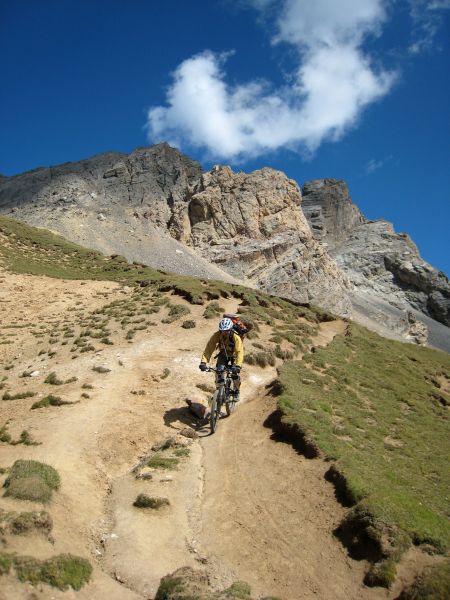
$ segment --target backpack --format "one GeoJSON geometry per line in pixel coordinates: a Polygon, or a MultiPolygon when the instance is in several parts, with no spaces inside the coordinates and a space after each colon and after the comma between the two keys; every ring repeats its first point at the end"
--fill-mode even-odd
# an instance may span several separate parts
{"type": "Polygon", "coordinates": [[[249,325],[244,323],[241,319],[239,315],[234,313],[225,313],[222,318],[229,318],[233,322],[233,326],[232,330],[237,334],[243,339],[245,335],[249,332],[250,328],[249,325]]]}

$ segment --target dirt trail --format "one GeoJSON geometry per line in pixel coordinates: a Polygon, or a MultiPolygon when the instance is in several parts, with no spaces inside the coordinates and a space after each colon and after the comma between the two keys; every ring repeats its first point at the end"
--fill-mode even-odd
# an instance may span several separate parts
{"type": "MultiPolygon", "coordinates": [[[[89,558],[94,566],[92,581],[78,592],[63,592],[40,585],[32,589],[35,599],[140,600],[153,598],[161,577],[183,565],[206,567],[213,583],[219,587],[238,579],[249,581],[255,594],[280,596],[283,600],[344,598],[352,600],[396,597],[382,590],[370,590],[361,584],[366,564],[352,561],[332,533],[345,511],[335,500],[332,486],[323,479],[328,465],[320,460],[307,460],[287,444],[278,442],[264,423],[277,403],[264,388],[276,375],[275,369],[244,366],[242,399],[235,414],[221,420],[217,434],[209,437],[207,428],[198,430],[200,440],[188,440],[178,435],[184,427],[195,427],[195,420],[184,404],[185,397],[204,401],[209,395],[196,387],[199,382],[212,384],[212,376],[199,373],[197,366],[207,337],[216,323],[202,319],[203,306],[191,306],[191,316],[200,326],[187,332],[177,322],[137,335],[133,343],[119,343],[73,361],[68,353],[55,359],[39,358],[27,328],[17,329],[14,345],[1,346],[3,365],[17,357],[8,381],[39,393],[37,398],[52,391],[42,380],[54,368],[64,379],[76,375],[77,382],[63,386],[64,397],[77,403],[71,406],[29,411],[35,398],[0,403],[0,425],[6,422],[15,438],[25,427],[42,445],[27,447],[2,444],[1,466],[9,465],[19,458],[30,458],[52,464],[61,475],[62,485],[48,508],[54,520],[53,543],[29,535],[8,540],[8,550],[43,558],[65,551],[89,558]],[[138,480],[131,471],[152,446],[171,435],[187,445],[189,456],[183,457],[175,471],[156,471],[150,481],[138,480]],[[134,508],[133,500],[142,493],[169,498],[170,505],[156,512],[134,508]],[[20,372],[31,367],[40,369],[40,377],[20,379],[20,372]],[[80,400],[81,383],[93,384],[89,397],[80,400]],[[104,375],[92,372],[93,365],[105,365],[112,370],[104,375]]],[[[99,292],[107,293],[109,301],[126,293],[114,284],[69,282],[3,274],[0,300],[8,313],[8,322],[35,324],[49,316],[57,318],[84,305],[92,309],[107,301],[99,292]],[[49,306],[45,299],[55,297],[54,305],[49,306]]],[[[0,599],[29,600],[31,588],[10,575],[2,577],[0,599]]],[[[315,343],[324,345],[346,329],[342,321],[323,323],[315,343]]],[[[7,510],[36,510],[36,504],[0,497],[0,508],[7,510]]],[[[228,312],[237,309],[234,301],[221,302],[228,312]]]]}

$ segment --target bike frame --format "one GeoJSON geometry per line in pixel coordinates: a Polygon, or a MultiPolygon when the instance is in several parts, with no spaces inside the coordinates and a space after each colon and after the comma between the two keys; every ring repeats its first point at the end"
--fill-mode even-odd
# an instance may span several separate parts
{"type": "Polygon", "coordinates": [[[206,368],[206,372],[212,372],[216,373],[216,390],[212,398],[211,404],[210,425],[211,433],[215,433],[219,421],[223,404],[225,404],[227,414],[230,415],[233,411],[236,403],[232,394],[231,387],[232,379],[231,375],[232,371],[231,367],[222,366],[218,368],[210,367],[206,368]]]}

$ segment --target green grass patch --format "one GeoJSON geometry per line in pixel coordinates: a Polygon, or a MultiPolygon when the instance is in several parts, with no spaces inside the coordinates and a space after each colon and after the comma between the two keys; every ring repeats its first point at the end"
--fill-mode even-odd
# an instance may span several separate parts
{"type": "Polygon", "coordinates": [[[299,429],[305,440],[315,445],[327,459],[334,459],[337,471],[344,480],[347,499],[355,505],[347,517],[344,529],[355,527],[353,532],[361,542],[363,537],[377,546],[380,559],[397,558],[410,542],[432,544],[440,553],[450,549],[450,524],[448,518],[448,499],[450,495],[450,475],[447,452],[450,433],[448,409],[445,405],[446,393],[437,386],[438,378],[450,374],[450,355],[441,352],[385,339],[351,322],[346,335],[336,337],[330,345],[305,356],[303,361],[286,362],[281,369],[280,380],[282,391],[278,404],[283,414],[283,422],[299,429]],[[389,549],[382,540],[387,531],[395,539],[389,549]]]}
{"type": "Polygon", "coordinates": [[[55,469],[47,464],[31,460],[17,460],[11,468],[8,476],[4,484],[6,490],[4,495],[18,499],[35,501],[44,503],[50,500],[53,491],[58,489],[60,485],[60,479],[59,475],[55,469]]]}
{"type": "Polygon", "coordinates": [[[440,564],[426,568],[422,574],[409,586],[403,590],[399,597],[399,600],[448,600],[450,597],[450,560],[447,560],[440,564]]]}
{"type": "Polygon", "coordinates": [[[220,317],[223,312],[224,312],[224,308],[220,306],[218,302],[216,301],[211,301],[206,307],[203,313],[203,317],[207,319],[217,318],[220,317]]]}
{"type": "Polygon", "coordinates": [[[0,552],[0,576],[8,574],[13,564],[13,561],[14,555],[2,552],[0,552]]]}
{"type": "Polygon", "coordinates": [[[23,582],[28,582],[34,585],[40,583],[44,583],[62,590],[66,590],[70,587],[77,591],[90,580],[92,572],[92,566],[88,560],[69,554],[60,554],[44,561],[42,561],[29,557],[14,557],[14,565],[18,579],[23,582]]]}
{"type": "Polygon", "coordinates": [[[163,456],[159,453],[156,453],[148,460],[147,465],[148,467],[158,469],[166,469],[168,470],[175,469],[179,463],[179,459],[175,457],[171,457],[163,456]]]}
{"type": "Polygon", "coordinates": [[[162,319],[162,323],[169,324],[190,313],[189,307],[179,304],[170,305],[168,312],[168,316],[166,318],[162,319]]]}

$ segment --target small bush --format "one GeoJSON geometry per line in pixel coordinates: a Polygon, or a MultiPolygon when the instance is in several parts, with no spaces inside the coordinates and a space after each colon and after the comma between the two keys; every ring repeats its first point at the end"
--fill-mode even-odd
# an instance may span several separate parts
{"type": "Polygon", "coordinates": [[[46,378],[43,382],[52,385],[62,385],[64,382],[58,378],[55,372],[51,372],[46,378]]]}
{"type": "Polygon", "coordinates": [[[3,394],[2,399],[5,400],[12,400],[28,398],[36,396],[36,392],[28,391],[25,392],[22,392],[12,395],[7,392],[3,394]]]}
{"type": "Polygon", "coordinates": [[[196,326],[196,322],[193,320],[187,320],[182,323],[182,328],[187,329],[195,328],[196,326]]]}
{"type": "Polygon", "coordinates": [[[10,469],[9,475],[4,484],[6,488],[5,496],[10,496],[19,499],[41,502],[47,502],[51,499],[52,491],[58,489],[60,484],[60,478],[58,473],[53,467],[37,461],[29,460],[17,460],[10,469]]]}
{"type": "Polygon", "coordinates": [[[207,319],[218,318],[218,316],[222,314],[224,312],[224,308],[220,306],[218,302],[217,301],[213,301],[208,304],[203,313],[203,317],[207,319]]]}
{"type": "Polygon", "coordinates": [[[87,389],[91,390],[95,387],[93,385],[86,383],[85,382],[82,386],[82,389],[87,389]]]}
{"type": "Polygon", "coordinates": [[[108,368],[103,366],[95,366],[91,368],[93,369],[92,370],[99,373],[106,373],[111,372],[111,369],[108,368]]]}
{"type": "Polygon", "coordinates": [[[169,307],[168,318],[162,319],[162,323],[169,324],[180,318],[180,317],[190,313],[189,307],[182,305],[173,305],[169,307]]]}
{"type": "Polygon", "coordinates": [[[31,409],[35,409],[44,408],[51,406],[60,406],[65,405],[72,404],[72,402],[62,400],[59,396],[55,396],[50,394],[41,400],[34,403],[31,407],[31,409]]]}
{"type": "Polygon", "coordinates": [[[170,369],[166,368],[165,367],[161,376],[161,379],[165,379],[169,376],[171,372],[170,369]]]}
{"type": "Polygon", "coordinates": [[[11,533],[18,535],[26,534],[35,531],[37,531],[48,535],[51,531],[53,527],[53,522],[49,513],[45,511],[35,511],[31,512],[14,513],[8,523],[8,528],[11,533]]]}
{"type": "Polygon", "coordinates": [[[151,497],[144,494],[139,494],[133,504],[133,506],[140,508],[148,508],[157,509],[163,506],[166,506],[170,504],[169,500],[167,498],[159,497],[151,497]]]}
{"type": "Polygon", "coordinates": [[[365,584],[371,587],[379,586],[381,587],[390,588],[394,582],[396,577],[396,569],[395,562],[391,559],[387,559],[374,564],[366,575],[364,581],[365,584]]]}

